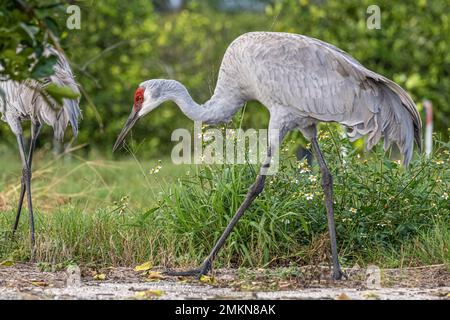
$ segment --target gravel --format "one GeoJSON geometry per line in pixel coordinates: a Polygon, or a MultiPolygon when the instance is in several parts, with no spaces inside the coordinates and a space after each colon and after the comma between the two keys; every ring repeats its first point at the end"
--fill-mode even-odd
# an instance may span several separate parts
{"type": "Polygon", "coordinates": [[[383,300],[396,299],[420,300],[450,299],[450,275],[444,266],[433,266],[420,269],[393,269],[381,270],[384,279],[377,288],[372,285],[365,285],[365,270],[358,273],[347,271],[348,276],[346,280],[340,281],[323,280],[301,281],[294,277],[279,276],[279,270],[271,273],[266,270],[249,270],[244,277],[235,270],[216,270],[213,282],[179,278],[148,279],[144,272],[138,273],[129,268],[109,268],[101,270],[81,270],[73,269],[51,272],[41,272],[34,264],[16,264],[8,267],[0,267],[0,299],[144,299],[277,299],[336,299],[340,300],[357,299],[379,299],[383,300]]]}

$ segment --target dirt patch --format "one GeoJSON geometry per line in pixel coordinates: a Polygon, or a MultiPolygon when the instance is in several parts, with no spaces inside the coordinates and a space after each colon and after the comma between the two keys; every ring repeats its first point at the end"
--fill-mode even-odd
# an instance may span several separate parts
{"type": "Polygon", "coordinates": [[[41,271],[36,264],[16,264],[0,267],[0,299],[7,299],[450,299],[450,272],[442,265],[414,268],[380,270],[380,281],[379,285],[368,282],[368,278],[373,277],[366,269],[353,268],[345,270],[347,278],[340,281],[330,280],[328,268],[314,267],[270,269],[243,269],[237,270],[223,269],[217,270],[210,276],[200,280],[180,277],[166,277],[154,269],[142,272],[137,272],[130,268],[81,269],[81,284],[67,286],[68,273],[64,270],[49,272],[41,271]]]}

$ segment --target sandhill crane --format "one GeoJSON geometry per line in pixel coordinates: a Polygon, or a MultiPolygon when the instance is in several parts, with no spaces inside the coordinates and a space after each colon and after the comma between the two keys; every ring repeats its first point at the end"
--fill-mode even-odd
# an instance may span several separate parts
{"type": "Polygon", "coordinates": [[[165,101],[173,100],[185,115],[192,120],[213,124],[229,121],[247,100],[257,100],[267,108],[270,114],[268,144],[268,153],[254,184],[250,187],[245,199],[201,267],[197,269],[179,272],[167,272],[173,275],[188,275],[205,274],[211,269],[213,261],[236,223],[255,198],[262,192],[267,170],[276,147],[288,131],[297,129],[310,141],[321,172],[321,183],[324,190],[332,257],[334,279],[341,279],[342,273],[338,258],[334,218],[332,177],[318,144],[316,126],[318,122],[336,122],[343,125],[352,140],[367,135],[366,144],[368,149],[372,148],[383,135],[385,150],[394,141],[403,155],[403,162],[406,166],[411,161],[414,139],[420,148],[421,119],[413,101],[401,87],[392,81],[366,68],[347,53],[332,45],[303,35],[269,32],[253,32],[242,35],[233,41],[226,51],[221,65],[214,94],[205,104],[199,105],[193,100],[184,86],[177,81],[159,79],[142,82],[136,90],[132,111],[114,146],[115,151],[137,120],[147,114],[165,101]]]}
{"type": "Polygon", "coordinates": [[[18,82],[10,80],[0,81],[0,89],[4,93],[0,98],[0,111],[2,115],[1,119],[8,123],[12,131],[16,136],[23,168],[22,170],[21,189],[16,217],[13,229],[13,235],[17,229],[21,213],[24,197],[26,191],[30,218],[29,220],[31,244],[33,249],[35,242],[35,232],[31,193],[31,170],[33,154],[38,136],[43,124],[47,124],[53,128],[55,139],[61,141],[69,122],[75,137],[78,132],[78,120],[81,116],[81,112],[79,108],[79,99],[63,99],[63,105],[61,109],[51,97],[44,97],[41,89],[50,83],[53,83],[58,86],[68,86],[74,92],[79,94],[79,90],[66,57],[60,52],[51,46],[47,46],[44,51],[44,56],[54,55],[57,57],[57,61],[53,68],[54,74],[45,79],[42,83],[35,80],[27,80],[23,82],[18,82]],[[21,122],[25,120],[31,120],[31,139],[28,154],[26,156],[23,138],[23,132],[21,122]]]}

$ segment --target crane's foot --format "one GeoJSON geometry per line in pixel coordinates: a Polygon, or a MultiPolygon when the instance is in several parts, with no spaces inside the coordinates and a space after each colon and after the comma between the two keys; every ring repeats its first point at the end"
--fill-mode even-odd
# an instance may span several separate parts
{"type": "Polygon", "coordinates": [[[164,275],[171,276],[201,276],[201,269],[199,268],[197,269],[193,269],[180,271],[176,271],[170,270],[163,272],[164,275]]]}
{"type": "Polygon", "coordinates": [[[200,268],[193,269],[181,271],[174,271],[170,270],[163,272],[164,275],[173,276],[178,276],[195,277],[195,276],[199,278],[202,276],[207,274],[211,269],[211,263],[208,259],[200,268]]]}
{"type": "Polygon", "coordinates": [[[347,279],[347,275],[344,273],[342,271],[339,267],[338,269],[334,269],[333,271],[332,278],[335,280],[342,280],[343,276],[346,280],[347,279]]]}

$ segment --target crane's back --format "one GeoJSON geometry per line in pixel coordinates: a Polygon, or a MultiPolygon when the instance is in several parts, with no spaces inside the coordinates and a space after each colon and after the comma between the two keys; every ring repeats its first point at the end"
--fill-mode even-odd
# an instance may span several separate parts
{"type": "Polygon", "coordinates": [[[421,120],[414,103],[407,93],[399,86],[390,80],[366,68],[349,54],[334,46],[319,40],[296,34],[269,32],[251,32],[238,37],[228,48],[224,56],[220,70],[215,96],[229,92],[239,92],[244,100],[257,100],[269,108],[288,108],[294,116],[312,118],[318,121],[334,121],[343,124],[348,130],[350,137],[355,139],[367,134],[367,145],[369,149],[380,140],[381,135],[385,137],[385,148],[395,141],[405,157],[405,164],[411,160],[414,138],[420,147],[421,120]]]}
{"type": "MultiPolygon", "coordinates": [[[[55,138],[61,140],[69,122],[75,136],[78,132],[78,120],[81,116],[81,112],[79,106],[79,99],[63,99],[63,109],[54,100],[49,97],[45,98],[42,95],[42,83],[34,80],[27,80],[23,82],[9,80],[7,81],[0,81],[0,89],[3,91],[4,95],[0,97],[0,111],[2,114],[2,120],[8,122],[14,133],[21,133],[20,121],[27,119],[31,119],[53,127],[55,138]]],[[[79,89],[67,60],[65,56],[52,47],[47,47],[44,53],[46,55],[54,54],[57,58],[57,62],[54,67],[54,74],[47,79],[47,83],[52,83],[60,87],[65,86],[69,87],[72,91],[79,94],[79,89]]]]}

